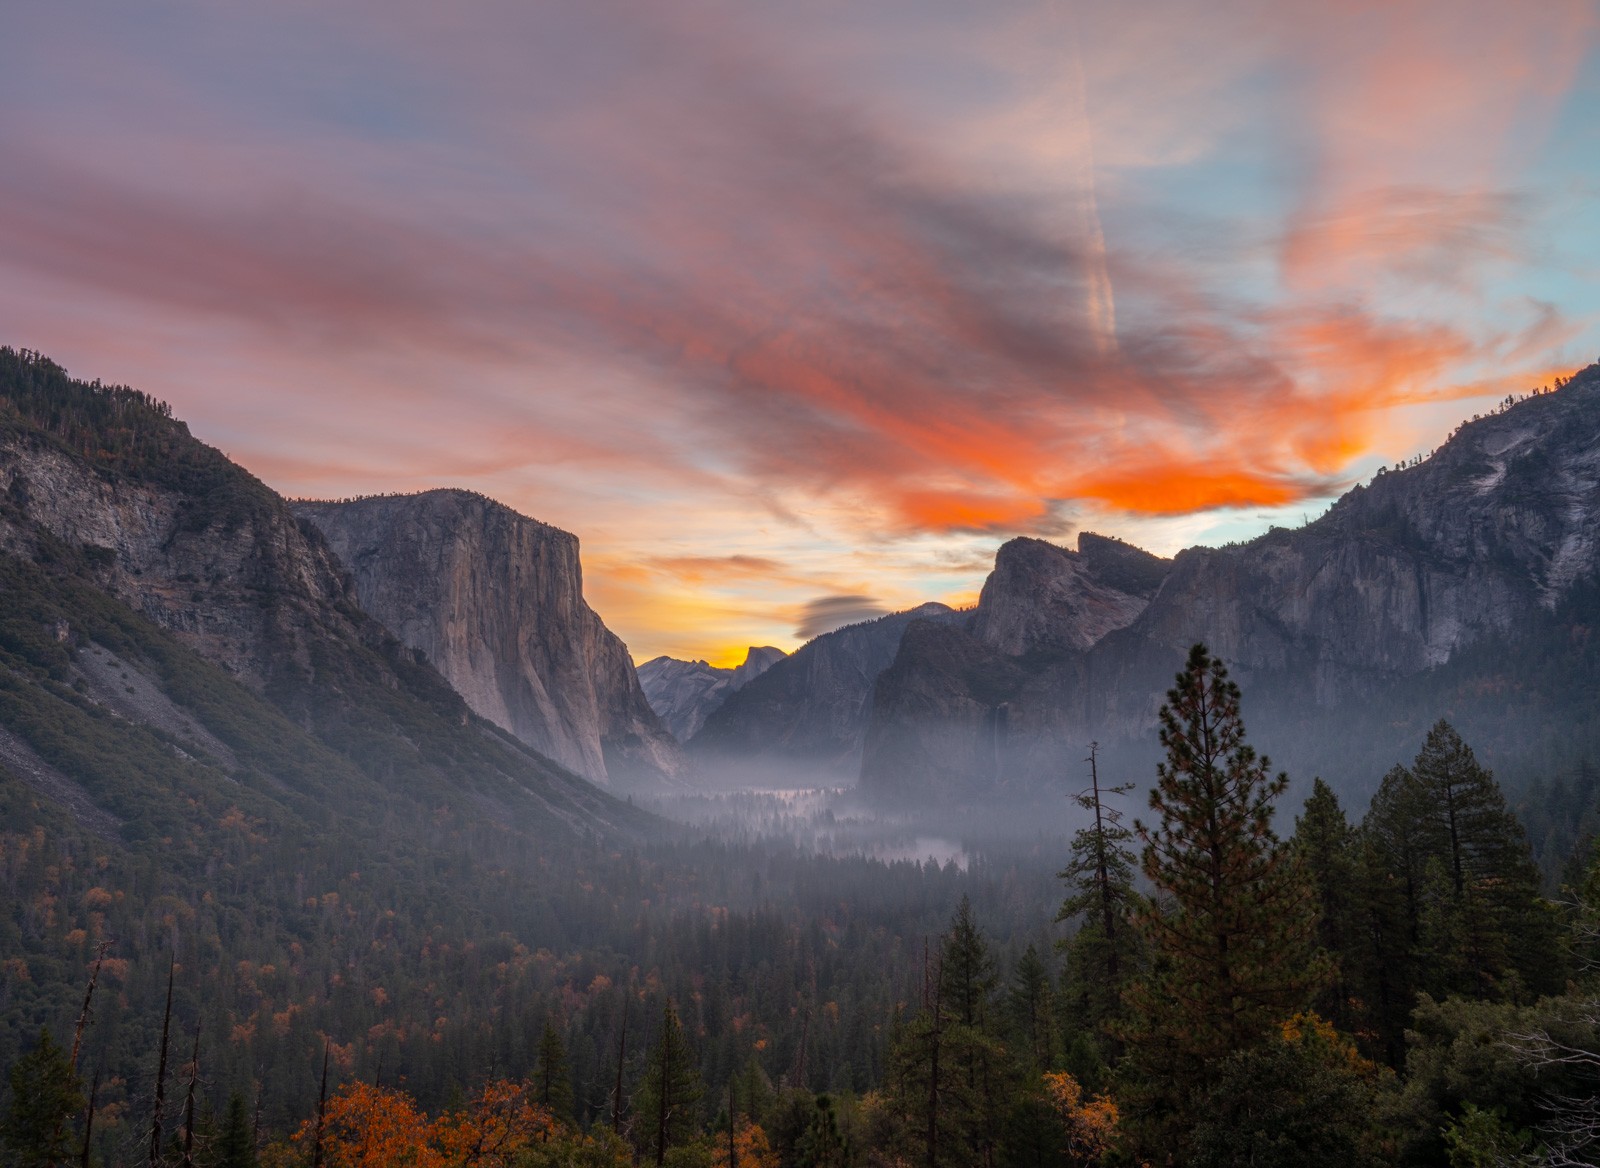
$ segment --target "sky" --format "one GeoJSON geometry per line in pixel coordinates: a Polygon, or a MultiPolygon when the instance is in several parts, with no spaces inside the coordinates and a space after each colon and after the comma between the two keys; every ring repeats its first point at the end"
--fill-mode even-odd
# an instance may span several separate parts
{"type": "Polygon", "coordinates": [[[1590,0],[1051,0],[811,0],[795,3],[610,0],[156,0],[143,4],[7,0],[0,50],[0,343],[43,351],[81,377],[130,384],[168,401],[193,430],[288,496],[327,498],[460,485],[580,536],[588,600],[642,662],[661,653],[734,665],[753,643],[790,648],[838,624],[932,600],[973,604],[999,543],[1024,534],[1071,546],[1083,529],[1116,535],[1163,554],[1301,523],[1380,466],[1432,450],[1462,418],[1600,358],[1600,8],[1590,0]]]}

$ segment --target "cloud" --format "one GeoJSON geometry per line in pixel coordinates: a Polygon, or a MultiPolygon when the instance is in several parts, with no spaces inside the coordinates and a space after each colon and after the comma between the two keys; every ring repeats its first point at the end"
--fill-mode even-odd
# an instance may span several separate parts
{"type": "Polygon", "coordinates": [[[867,595],[837,595],[814,598],[803,606],[795,632],[796,637],[805,641],[842,627],[874,619],[887,614],[889,610],[867,595]]]}
{"type": "Polygon", "coordinates": [[[266,9],[243,22],[195,3],[159,37],[122,18],[86,24],[30,9],[26,51],[0,45],[0,321],[89,374],[164,393],[276,485],[327,494],[465,483],[576,531],[628,626],[706,645],[770,641],[808,598],[923,589],[910,557],[881,583],[851,558],[890,543],[977,569],[976,544],[1021,532],[1062,539],[1079,524],[1271,507],[1326,497],[1393,441],[1398,415],[1474,394],[1519,370],[1540,379],[1585,319],[1522,275],[1550,205],[1526,171],[1594,42],[1593,5],[1572,0],[1523,7],[1471,0],[1357,6],[1236,0],[1201,11],[1180,0],[968,8],[887,0],[812,13],[806,6],[472,1],[465,15],[412,1],[266,9]]]}
{"type": "Polygon", "coordinates": [[[720,556],[688,556],[654,557],[650,562],[651,566],[694,579],[723,576],[752,576],[767,578],[786,572],[786,566],[779,561],[765,557],[737,554],[720,556]]]}

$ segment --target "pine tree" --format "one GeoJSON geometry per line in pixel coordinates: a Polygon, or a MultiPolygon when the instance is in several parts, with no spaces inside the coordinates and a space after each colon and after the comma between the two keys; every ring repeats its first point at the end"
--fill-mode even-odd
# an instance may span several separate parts
{"type": "Polygon", "coordinates": [[[229,1097],[220,1134],[214,1149],[214,1168],[256,1168],[258,1162],[252,1128],[245,1099],[241,1093],[235,1091],[229,1097]]]}
{"type": "Polygon", "coordinates": [[[1371,1024],[1384,1057],[1397,1068],[1405,1057],[1404,1033],[1419,993],[1516,1001],[1559,990],[1563,975],[1556,940],[1560,928],[1551,906],[1539,896],[1539,877],[1522,828],[1508,808],[1495,780],[1446,721],[1432,727],[1411,769],[1397,765],[1386,775],[1361,828],[1359,888],[1365,930],[1355,975],[1359,994],[1369,1002],[1371,1024]]]}
{"type": "Polygon", "coordinates": [[[1090,744],[1090,787],[1073,797],[1078,806],[1092,815],[1092,822],[1075,834],[1068,864],[1059,874],[1070,890],[1057,915],[1058,922],[1079,921],[1077,931],[1061,945],[1066,952],[1065,987],[1070,1020],[1076,1028],[1090,1034],[1102,1060],[1115,1057],[1118,1045],[1111,1031],[1121,1011],[1121,990],[1140,964],[1140,943],[1131,918],[1138,899],[1133,887],[1133,832],[1123,824],[1123,811],[1110,800],[1132,791],[1132,783],[1102,787],[1098,775],[1097,744],[1090,744]]]}
{"type": "Polygon", "coordinates": [[[1357,888],[1358,863],[1354,832],[1331,788],[1319,777],[1314,780],[1313,789],[1297,822],[1292,842],[1304,873],[1314,893],[1318,915],[1318,939],[1324,951],[1334,962],[1334,980],[1317,1002],[1317,1012],[1343,1030],[1350,1030],[1353,1020],[1349,971],[1359,960],[1360,923],[1358,919],[1357,888]]]}
{"type": "Polygon", "coordinates": [[[634,1109],[644,1150],[658,1166],[664,1163],[668,1150],[692,1139],[698,1128],[698,1105],[702,1092],[701,1078],[675,1010],[669,1002],[664,1008],[661,1032],[652,1052],[634,1109]]]}
{"type": "Polygon", "coordinates": [[[941,960],[938,990],[948,1019],[953,1023],[978,1029],[986,1029],[992,996],[999,982],[994,959],[973,917],[969,898],[963,895],[941,947],[941,960]]]}
{"type": "Polygon", "coordinates": [[[922,1010],[904,1025],[896,1019],[883,1095],[894,1129],[888,1141],[902,1159],[921,1168],[968,1168],[993,1162],[1004,1108],[1012,1085],[1003,1045],[990,1032],[991,999],[998,984],[994,960],[972,916],[970,904],[964,897],[935,956],[925,949],[922,1010]]]}
{"type": "Polygon", "coordinates": [[[535,1100],[558,1122],[571,1124],[573,1117],[573,1092],[569,1067],[565,1047],[553,1025],[547,1019],[540,1039],[534,1073],[535,1100]]]}
{"type": "Polygon", "coordinates": [[[832,1098],[826,1094],[820,1094],[815,1099],[816,1111],[808,1128],[796,1145],[796,1163],[799,1168],[845,1168],[851,1161],[849,1144],[839,1130],[832,1098]]]}
{"type": "Polygon", "coordinates": [[[996,963],[974,919],[968,897],[963,896],[941,948],[937,991],[943,1028],[944,1060],[954,1079],[944,1093],[949,1115],[941,1124],[955,1139],[955,1146],[966,1145],[969,1163],[985,1165],[992,1163],[998,1140],[1010,1078],[1003,1047],[994,1034],[991,1019],[992,1000],[999,983],[996,963]]]}
{"type": "Polygon", "coordinates": [[[1049,971],[1035,946],[1030,944],[1018,960],[1005,1000],[1010,1032],[1013,1037],[1013,1052],[1034,1074],[1052,1068],[1055,1062],[1056,1040],[1054,1020],[1055,1004],[1049,971]]]}
{"type": "Polygon", "coordinates": [[[36,1047],[13,1064],[9,1074],[11,1097],[0,1125],[0,1138],[10,1153],[7,1163],[22,1168],[39,1168],[68,1162],[74,1142],[68,1126],[85,1104],[80,1085],[66,1052],[55,1043],[48,1030],[42,1029],[36,1047]]]}
{"type": "Polygon", "coordinates": [[[1430,898],[1431,920],[1422,920],[1424,961],[1455,974],[1448,982],[1425,988],[1493,999],[1515,999],[1560,988],[1560,974],[1545,957],[1555,952],[1555,919],[1539,895],[1539,877],[1523,829],[1509,809],[1492,773],[1478,763],[1473,751],[1443,719],[1430,730],[1411,770],[1419,793],[1420,833],[1425,851],[1442,876],[1445,888],[1430,898]]]}
{"type": "Polygon", "coordinates": [[[1393,1069],[1402,1067],[1405,1055],[1404,1033],[1418,993],[1421,911],[1426,862],[1420,827],[1422,813],[1420,792],[1409,771],[1398,765],[1386,773],[1359,830],[1356,853],[1360,927],[1358,943],[1345,973],[1364,1005],[1365,1019],[1362,1028],[1371,1033],[1377,1052],[1393,1069]]]}
{"type": "Polygon", "coordinates": [[[1221,663],[1196,644],[1158,716],[1167,760],[1159,765],[1149,804],[1159,817],[1154,826],[1134,825],[1143,845],[1143,870],[1156,892],[1156,902],[1137,919],[1151,953],[1152,968],[1129,988],[1126,1075],[1133,1121],[1151,1150],[1180,1147],[1206,1106],[1207,1064],[1263,1042],[1284,1019],[1305,1008],[1327,979],[1326,965],[1315,954],[1316,917],[1311,893],[1297,871],[1292,850],[1272,832],[1274,805],[1288,785],[1287,775],[1271,776],[1269,762],[1246,743],[1238,689],[1221,663]]]}

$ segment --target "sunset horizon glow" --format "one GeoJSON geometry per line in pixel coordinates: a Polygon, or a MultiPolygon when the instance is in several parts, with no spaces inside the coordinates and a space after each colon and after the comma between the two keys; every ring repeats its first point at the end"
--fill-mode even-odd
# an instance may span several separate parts
{"type": "Polygon", "coordinates": [[[833,624],[925,603],[973,604],[1000,542],[1024,534],[1071,546],[1088,529],[1164,554],[1300,523],[1380,467],[1435,448],[1461,419],[1600,359],[1600,14],[1592,0],[1330,3],[819,3],[393,3],[169,4],[157,9],[19,0],[0,56],[0,344],[41,351],[80,377],[128,384],[169,402],[195,432],[287,496],[327,498],[461,486],[580,537],[588,601],[641,661],[663,654],[735,666],[753,644],[790,649],[833,624]]]}

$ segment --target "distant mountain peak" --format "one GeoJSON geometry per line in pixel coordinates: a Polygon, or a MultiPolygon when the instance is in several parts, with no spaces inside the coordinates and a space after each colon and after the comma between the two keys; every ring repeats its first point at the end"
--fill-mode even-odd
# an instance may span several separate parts
{"type": "Polygon", "coordinates": [[[750,646],[740,666],[728,668],[712,666],[704,660],[684,661],[662,655],[638,667],[639,682],[653,709],[680,742],[687,742],[700,728],[708,717],[733,694],[788,655],[774,646],[750,646]]]}

